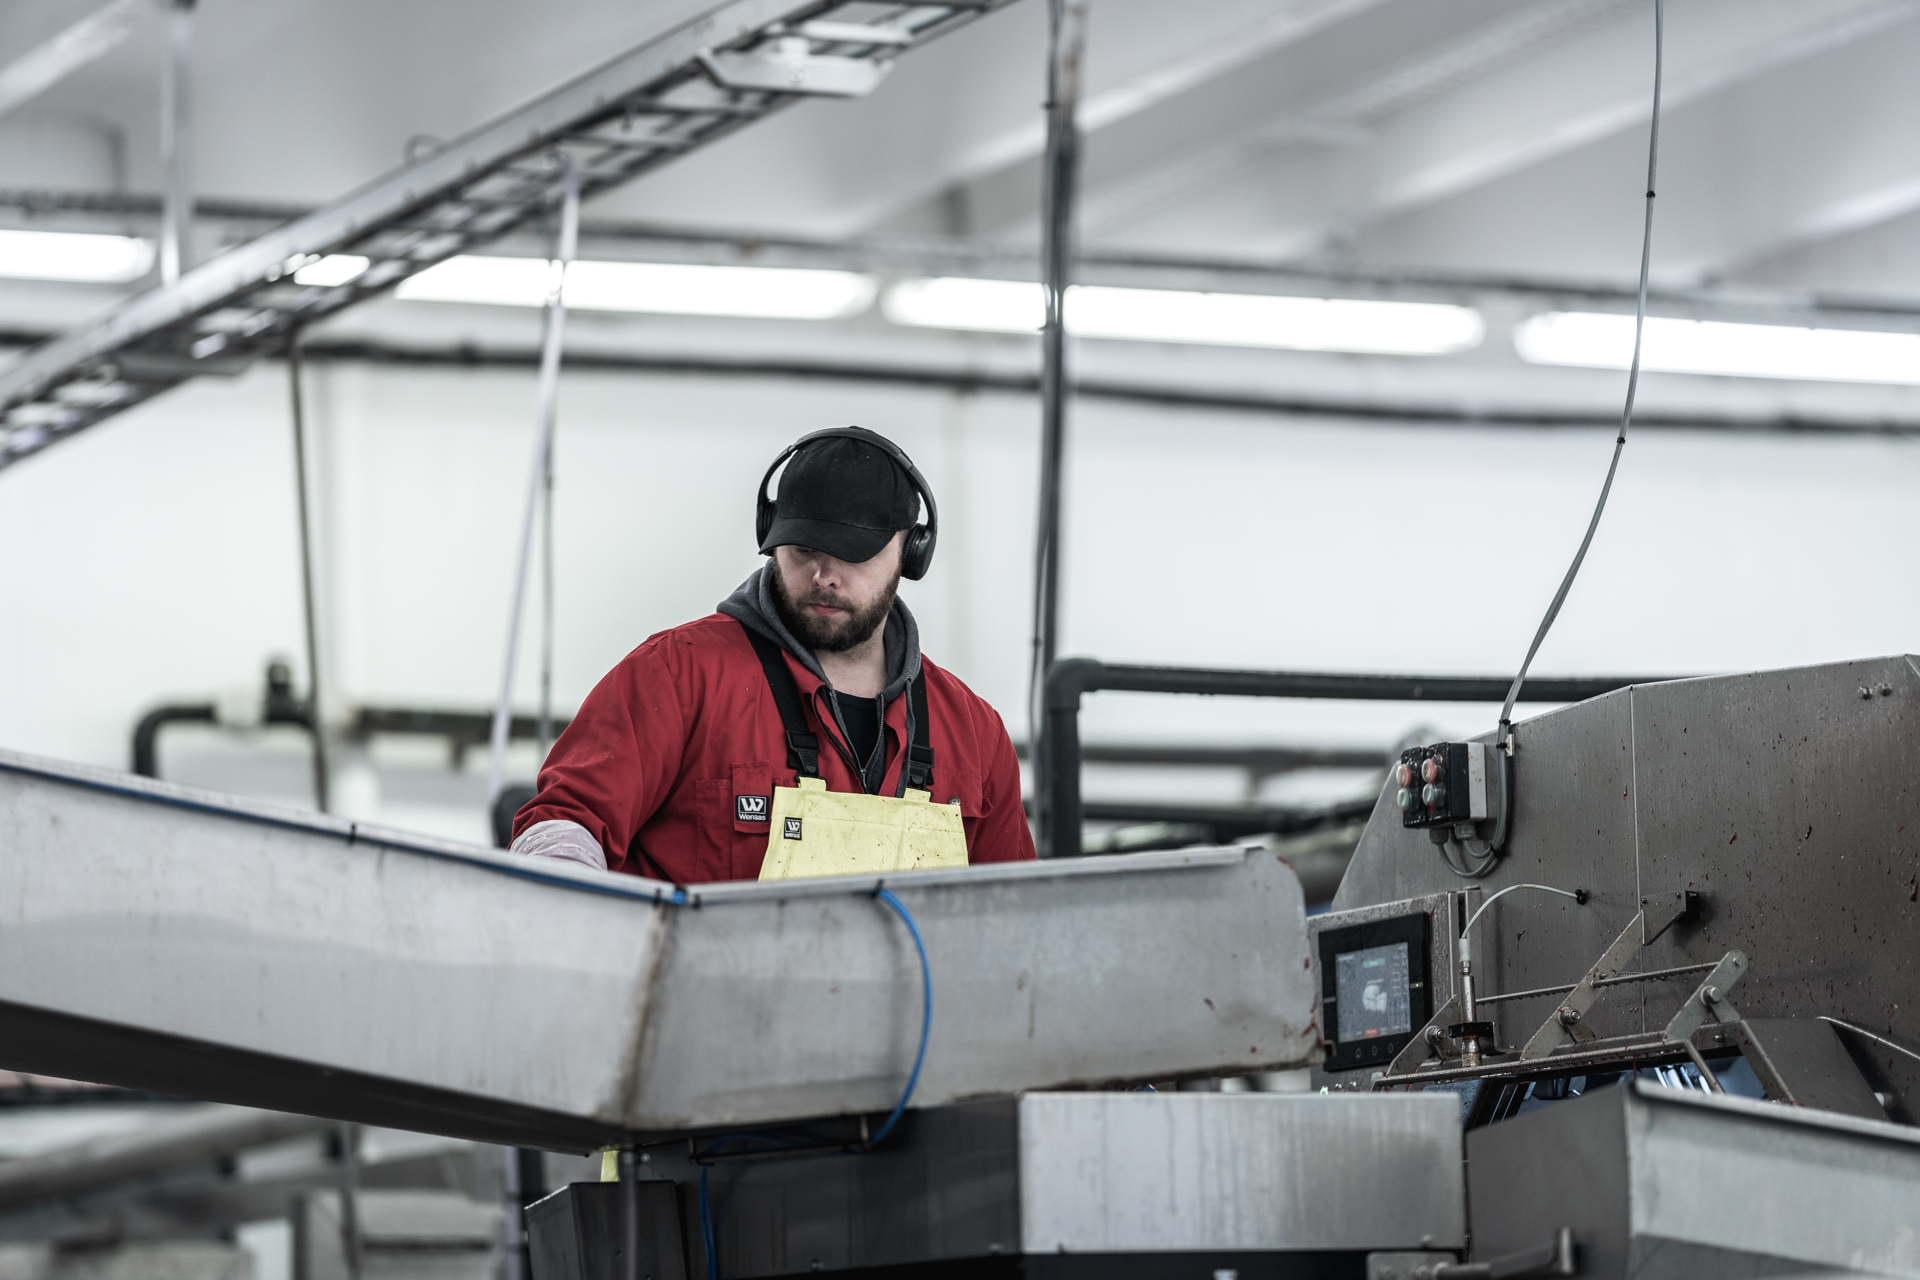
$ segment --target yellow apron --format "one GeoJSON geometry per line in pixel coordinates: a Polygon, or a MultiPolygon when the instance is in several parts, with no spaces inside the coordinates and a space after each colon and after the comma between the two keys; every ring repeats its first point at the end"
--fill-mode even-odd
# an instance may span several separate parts
{"type": "Polygon", "coordinates": [[[801,776],[794,787],[774,787],[768,845],[759,877],[761,881],[837,875],[876,874],[915,869],[968,865],[968,854],[959,804],[932,804],[927,791],[908,789],[901,798],[827,790],[822,778],[801,776]]]}

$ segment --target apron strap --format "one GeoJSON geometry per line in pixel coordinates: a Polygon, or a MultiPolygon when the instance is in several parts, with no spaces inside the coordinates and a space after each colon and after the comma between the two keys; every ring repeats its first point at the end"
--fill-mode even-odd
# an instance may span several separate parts
{"type": "Polygon", "coordinates": [[[798,689],[779,646],[753,629],[741,624],[761,664],[784,726],[788,750],[787,764],[801,776],[818,777],[819,741],[808,728],[798,689]]]}
{"type": "Polygon", "coordinates": [[[909,695],[913,724],[913,740],[908,749],[906,768],[909,788],[931,792],[934,754],[930,744],[930,717],[928,713],[924,667],[910,684],[909,695]]]}

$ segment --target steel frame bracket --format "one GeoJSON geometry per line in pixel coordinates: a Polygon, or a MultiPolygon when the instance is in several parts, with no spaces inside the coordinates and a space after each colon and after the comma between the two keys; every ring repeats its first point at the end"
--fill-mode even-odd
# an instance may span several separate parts
{"type": "Polygon", "coordinates": [[[1450,997],[1386,1067],[1383,1076],[1388,1079],[1413,1073],[1429,1059],[1436,1056],[1443,1058],[1459,1056],[1444,1033],[1445,1026],[1460,1020],[1461,1009],[1460,998],[1457,994],[1450,997]]]}
{"type": "Polygon", "coordinates": [[[1677,924],[1691,924],[1699,918],[1704,904],[1703,896],[1697,891],[1683,890],[1663,898],[1645,898],[1641,899],[1642,946],[1649,946],[1677,924]],[[1658,914],[1663,905],[1670,911],[1664,922],[1650,934],[1645,931],[1649,911],[1658,914]]]}
{"type": "Polygon", "coordinates": [[[1742,1021],[1739,1014],[1726,998],[1726,992],[1739,982],[1749,965],[1748,956],[1736,949],[1728,952],[1689,997],[1666,1026],[1664,1034],[1669,1041],[1691,1042],[1696,1031],[1711,1023],[1732,1024],[1742,1021]]]}
{"type": "Polygon", "coordinates": [[[1576,1026],[1584,1028],[1583,1020],[1600,995],[1599,980],[1618,976],[1625,968],[1627,961],[1638,953],[1645,914],[1639,912],[1521,1049],[1521,1061],[1537,1060],[1546,1057],[1558,1046],[1578,1039],[1573,1030],[1576,1026]]]}

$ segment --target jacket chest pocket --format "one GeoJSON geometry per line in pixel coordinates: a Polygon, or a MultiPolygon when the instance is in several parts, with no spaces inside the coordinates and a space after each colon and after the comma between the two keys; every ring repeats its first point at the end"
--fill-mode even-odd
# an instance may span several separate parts
{"type": "Polygon", "coordinates": [[[978,776],[969,771],[950,767],[936,769],[931,799],[939,803],[959,803],[969,852],[973,849],[976,822],[991,811],[992,806],[986,802],[978,776]]]}
{"type": "Polygon", "coordinates": [[[985,816],[991,809],[984,799],[979,778],[972,772],[956,768],[941,768],[936,770],[930,799],[937,803],[959,803],[964,818],[970,820],[985,816]]]}
{"type": "Polygon", "coordinates": [[[729,879],[757,879],[764,855],[770,823],[773,783],[771,767],[766,761],[733,766],[729,788],[725,798],[732,829],[729,879]]]}

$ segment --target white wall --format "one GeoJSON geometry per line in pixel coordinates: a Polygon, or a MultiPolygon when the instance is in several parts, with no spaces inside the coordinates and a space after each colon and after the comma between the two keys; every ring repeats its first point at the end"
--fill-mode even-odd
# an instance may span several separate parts
{"type": "MultiPolygon", "coordinates": [[[[1086,401],[1073,410],[1063,651],[1133,662],[1338,670],[1505,673],[1516,663],[1578,540],[1612,445],[1612,432],[1381,426],[1086,401]]],[[[811,381],[581,373],[565,376],[558,461],[557,701],[566,708],[647,634],[706,613],[754,567],[751,487],[777,449],[802,431],[854,421],[894,435],[936,485],[946,526],[933,575],[902,590],[922,621],[926,650],[986,695],[1022,733],[1036,450],[1035,406],[1025,398],[811,381]]],[[[285,371],[273,364],[231,382],[196,382],[0,475],[1,746],[124,767],[131,724],[155,702],[257,685],[268,656],[302,654],[285,371]]],[[[1644,431],[1630,442],[1608,518],[1538,669],[1544,673],[1692,672],[1782,665],[1920,648],[1920,604],[1905,563],[1920,484],[1920,444],[1900,439],[1644,431]]],[[[485,708],[496,688],[531,420],[532,373],[315,366],[310,389],[319,508],[325,653],[335,694],[345,703],[485,708]]],[[[1458,731],[1485,727],[1490,709],[1236,702],[1100,694],[1087,702],[1086,733],[1114,739],[1387,743],[1417,723],[1458,731]]],[[[473,794],[432,782],[434,758],[386,756],[419,774],[412,801],[347,796],[374,816],[478,834],[477,816],[433,817],[473,794]]],[[[300,744],[279,739],[280,779],[247,786],[300,799],[300,744]]],[[[536,632],[527,627],[518,691],[533,703],[536,632]]],[[[240,776],[203,762],[202,782],[240,776]]]]}

